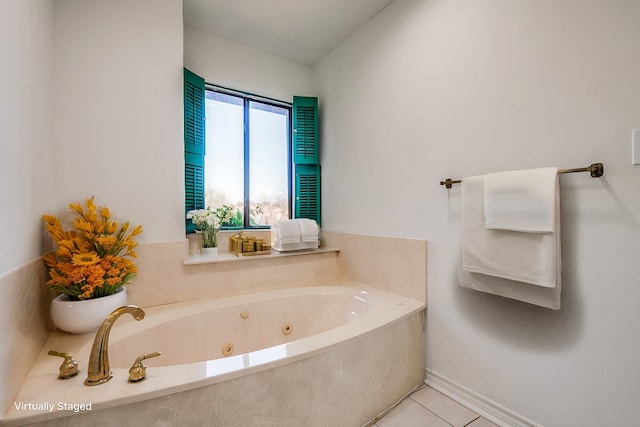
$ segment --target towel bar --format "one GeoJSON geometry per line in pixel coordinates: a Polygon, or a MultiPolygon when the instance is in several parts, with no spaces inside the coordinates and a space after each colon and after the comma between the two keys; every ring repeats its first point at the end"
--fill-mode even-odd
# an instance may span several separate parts
{"type": "MultiPolygon", "coordinates": [[[[589,166],[581,168],[563,169],[559,169],[558,172],[559,174],[581,172],[590,172],[592,178],[594,178],[603,176],[604,172],[604,168],[603,163],[594,163],[589,166]]],[[[453,184],[461,183],[461,180],[453,180],[450,178],[448,178],[443,181],[440,181],[440,185],[444,185],[448,189],[452,188],[453,184]]]]}

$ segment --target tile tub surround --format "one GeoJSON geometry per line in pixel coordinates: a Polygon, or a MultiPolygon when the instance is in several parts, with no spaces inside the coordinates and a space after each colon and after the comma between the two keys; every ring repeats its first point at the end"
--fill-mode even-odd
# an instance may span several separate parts
{"type": "MultiPolygon", "coordinates": [[[[249,262],[184,265],[183,261],[188,259],[189,253],[198,250],[198,242],[192,236],[184,241],[140,244],[137,249],[138,255],[137,263],[139,272],[131,286],[127,286],[130,303],[146,307],[201,298],[216,298],[263,290],[331,283],[336,280],[347,279],[363,283],[426,303],[427,275],[427,242],[423,240],[350,234],[321,230],[321,247],[334,247],[340,249],[340,253],[311,254],[298,257],[254,260],[249,262]]],[[[228,237],[236,232],[221,232],[219,238],[221,255],[228,251],[228,237]]],[[[248,231],[244,233],[267,239],[271,235],[264,231],[248,231]]]]}
{"type": "MultiPolygon", "coordinates": [[[[93,338],[90,334],[77,336],[54,332],[16,398],[16,402],[41,402],[74,404],[91,403],[91,410],[66,419],[53,419],[71,414],[65,411],[35,412],[16,410],[12,406],[0,425],[17,425],[34,422],[45,422],[49,425],[81,424],[99,422],[103,425],[142,425],[152,419],[174,425],[203,425],[204,420],[217,425],[262,425],[267,422],[277,425],[361,425],[392,405],[401,397],[424,380],[423,352],[424,344],[423,325],[424,305],[417,301],[358,284],[352,284],[370,293],[371,305],[363,316],[330,330],[280,346],[216,360],[164,366],[153,366],[152,359],[148,361],[148,380],[139,384],[126,383],[128,368],[117,367],[112,363],[114,378],[107,384],[95,387],[82,386],[83,375],[64,381],[57,380],[58,361],[46,355],[46,348],[63,346],[80,361],[87,360],[93,338]],[[168,414],[161,408],[171,408],[168,414]]],[[[146,318],[140,323],[126,317],[112,329],[111,345],[115,347],[120,340],[139,332],[140,327],[152,328],[176,317],[188,318],[203,309],[202,302],[188,302],[148,309],[146,318]]],[[[235,304],[250,297],[241,296],[227,300],[210,300],[215,307],[235,304]]],[[[292,289],[274,292],[280,296],[308,291],[292,289]]],[[[322,288],[321,292],[342,294],[347,288],[338,287],[334,290],[322,288]]],[[[262,296],[256,295],[257,300],[277,296],[270,292],[262,296]]]]}
{"type": "Polygon", "coordinates": [[[0,418],[11,403],[48,337],[53,326],[49,317],[49,304],[54,295],[47,290],[44,285],[47,279],[46,269],[41,259],[37,259],[0,276],[0,418]]]}
{"type": "Polygon", "coordinates": [[[354,280],[426,303],[427,293],[427,240],[340,233],[326,230],[321,233],[324,245],[340,248],[340,255],[337,260],[338,273],[339,277],[354,280]]]}
{"type": "MultiPolygon", "coordinates": [[[[184,265],[183,261],[188,258],[189,240],[172,242],[142,243],[138,246],[138,274],[128,287],[129,302],[144,308],[201,298],[218,298],[270,289],[328,284],[344,277],[363,283],[371,280],[371,285],[423,301],[426,293],[426,241],[346,234],[322,230],[322,246],[344,244],[339,253],[312,254],[287,258],[255,260],[250,262],[192,265],[184,265]],[[366,248],[377,250],[372,255],[366,248]]],[[[54,326],[49,318],[49,304],[54,295],[46,290],[42,284],[47,280],[46,271],[40,257],[21,267],[0,276],[1,307],[0,314],[0,337],[6,345],[0,346],[0,414],[7,410],[54,326]]],[[[223,249],[227,236],[221,236],[221,249],[223,249]]]]}
{"type": "Polygon", "coordinates": [[[154,306],[202,298],[218,298],[259,291],[329,283],[338,279],[337,261],[338,253],[312,254],[286,258],[258,259],[247,262],[212,263],[184,265],[183,261],[188,259],[189,240],[178,242],[140,244],[137,249],[138,255],[136,262],[138,266],[138,274],[127,288],[130,303],[144,307],[154,306]]]}

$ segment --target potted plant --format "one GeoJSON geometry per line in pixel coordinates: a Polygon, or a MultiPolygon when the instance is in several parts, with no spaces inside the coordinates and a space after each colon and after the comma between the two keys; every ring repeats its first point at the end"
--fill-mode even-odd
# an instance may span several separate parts
{"type": "Polygon", "coordinates": [[[52,319],[58,328],[73,333],[84,333],[97,330],[106,316],[116,308],[126,304],[127,298],[125,285],[137,273],[137,268],[131,259],[137,256],[135,249],[137,245],[135,239],[142,231],[140,224],[130,229],[129,221],[119,225],[117,221],[112,221],[109,209],[105,206],[97,208],[92,197],[86,200],[86,210],[80,203],[71,203],[69,206],[75,215],[72,230],[65,230],[57,217],[52,215],[42,215],[47,231],[55,242],[56,250],[42,257],[49,270],[49,280],[45,283],[48,288],[61,294],[52,301],[51,310],[52,319]]]}
{"type": "Polygon", "coordinates": [[[196,228],[196,232],[200,234],[202,239],[201,243],[202,255],[211,258],[217,258],[218,254],[218,233],[222,225],[228,226],[233,223],[236,209],[231,206],[226,205],[214,209],[210,207],[203,209],[189,211],[187,214],[187,219],[191,219],[196,228]]]}

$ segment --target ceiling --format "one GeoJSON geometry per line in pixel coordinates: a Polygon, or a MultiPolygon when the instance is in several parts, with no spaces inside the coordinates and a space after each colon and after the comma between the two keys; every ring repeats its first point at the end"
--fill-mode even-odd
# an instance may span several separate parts
{"type": "Polygon", "coordinates": [[[184,0],[184,25],[228,40],[296,62],[312,66],[325,56],[394,0],[184,0]]]}

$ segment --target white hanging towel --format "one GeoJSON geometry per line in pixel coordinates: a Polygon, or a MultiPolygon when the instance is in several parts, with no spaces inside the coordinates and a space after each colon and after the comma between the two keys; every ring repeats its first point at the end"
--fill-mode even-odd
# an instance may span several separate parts
{"type": "Polygon", "coordinates": [[[556,212],[556,192],[557,168],[552,167],[502,172],[486,174],[484,178],[484,211],[486,228],[537,233],[551,233],[555,232],[556,212]]]}
{"type": "MultiPolygon", "coordinates": [[[[462,179],[463,255],[463,268],[467,271],[553,288],[557,285],[557,267],[559,256],[559,232],[531,233],[487,229],[485,225],[484,186],[484,176],[462,179]]],[[[559,215],[559,203],[558,192],[554,191],[553,205],[555,217],[559,215]]],[[[551,186],[556,190],[558,181],[557,174],[551,186]]],[[[555,218],[554,227],[559,226],[559,218],[555,218]]]]}
{"type": "Polygon", "coordinates": [[[561,309],[561,288],[560,283],[554,288],[547,288],[501,278],[465,271],[459,267],[459,278],[461,286],[471,289],[516,300],[535,305],[555,310],[561,309]]]}
{"type": "Polygon", "coordinates": [[[554,184],[555,219],[553,232],[537,233],[487,229],[485,225],[484,204],[484,177],[479,176],[462,179],[462,190],[463,255],[459,274],[461,286],[506,297],[553,309],[560,309],[561,284],[559,198],[557,175],[554,184]]]}

